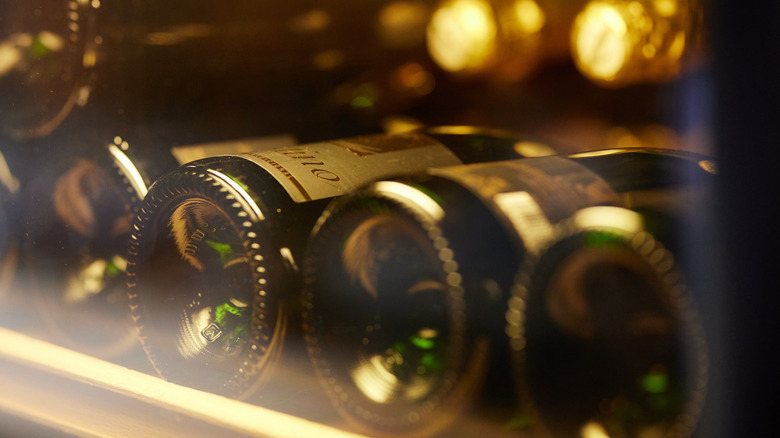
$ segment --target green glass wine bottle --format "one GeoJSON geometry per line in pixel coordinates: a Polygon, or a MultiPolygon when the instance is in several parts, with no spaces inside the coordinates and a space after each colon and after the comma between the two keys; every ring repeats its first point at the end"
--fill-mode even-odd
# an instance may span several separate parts
{"type": "MultiPolygon", "coordinates": [[[[701,157],[658,150],[614,150],[588,154],[537,158],[432,169],[417,177],[373,182],[356,194],[333,201],[316,224],[303,265],[303,320],[309,355],[322,382],[339,412],[361,431],[380,436],[426,436],[443,430],[461,417],[469,404],[479,404],[473,415],[504,418],[512,428],[529,429],[533,419],[527,411],[510,412],[520,402],[509,376],[519,374],[513,368],[506,337],[504,315],[520,264],[555,242],[558,226],[584,208],[595,206],[638,216],[635,212],[616,207],[629,199],[650,198],[644,190],[675,192],[702,176],[701,157]]],[[[673,291],[660,287],[655,289],[664,301],[673,291]]],[[[622,311],[618,302],[603,310],[605,314],[622,311]]],[[[593,222],[607,229],[613,222],[593,222]]],[[[620,353],[621,346],[605,343],[620,353]]],[[[537,366],[545,367],[544,357],[537,366]]]]}
{"type": "Polygon", "coordinates": [[[373,179],[420,171],[429,167],[521,156],[517,150],[545,153],[549,150],[534,142],[517,144],[515,139],[464,127],[446,127],[390,136],[381,134],[317,143],[263,152],[216,157],[190,163],[160,179],[148,192],[132,231],[128,265],[128,281],[132,310],[146,351],[160,374],[171,381],[236,397],[251,393],[268,375],[267,366],[280,351],[293,292],[299,287],[298,267],[309,231],[328,200],[373,179]]]}
{"type": "Polygon", "coordinates": [[[707,379],[707,356],[702,327],[675,254],[648,232],[648,225],[640,213],[614,207],[593,207],[581,211],[557,226],[550,241],[543,249],[527,258],[516,280],[506,315],[518,391],[521,396],[519,414],[524,420],[523,428],[536,436],[562,437],[569,436],[667,436],[686,437],[692,434],[704,401],[707,379]]]}

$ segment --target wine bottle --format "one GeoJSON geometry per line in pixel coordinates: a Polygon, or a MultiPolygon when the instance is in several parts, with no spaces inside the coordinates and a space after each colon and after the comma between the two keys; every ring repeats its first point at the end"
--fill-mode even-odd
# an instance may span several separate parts
{"type": "MultiPolygon", "coordinates": [[[[263,139],[258,139],[210,144],[169,147],[140,129],[120,137],[105,133],[111,129],[97,130],[77,135],[70,131],[33,142],[40,150],[36,157],[36,171],[21,194],[25,237],[23,244],[23,259],[28,278],[26,294],[41,318],[51,340],[99,357],[117,358],[139,346],[134,328],[128,312],[125,272],[127,262],[125,252],[132,219],[149,186],[164,173],[174,169],[184,162],[219,153],[263,149],[263,139]]],[[[285,138],[280,139],[270,145],[289,144],[285,138]]]]}
{"type": "Polygon", "coordinates": [[[287,325],[291,292],[298,290],[298,267],[308,232],[328,200],[373,179],[423,170],[429,167],[518,156],[514,139],[498,137],[463,127],[447,127],[390,136],[379,134],[280,149],[265,152],[216,157],[190,163],[161,178],[148,192],[132,230],[128,264],[128,282],[133,312],[146,352],[161,375],[171,381],[236,397],[248,395],[264,381],[268,365],[279,352],[287,325]]]}
{"type": "MultiPolygon", "coordinates": [[[[622,205],[627,197],[639,198],[648,189],[672,191],[693,183],[691,173],[705,173],[698,164],[704,158],[660,150],[613,150],[573,156],[557,156],[432,169],[417,177],[373,182],[354,195],[334,200],[316,223],[302,267],[304,331],[312,364],[337,409],[349,422],[368,434],[426,436],[448,427],[476,399],[509,416],[502,404],[514,406],[518,396],[506,393],[511,370],[504,315],[520,264],[555,241],[557,225],[585,207],[622,205]]],[[[511,424],[525,428],[528,417],[521,411],[511,424]]],[[[607,311],[621,311],[619,304],[607,311]]],[[[661,295],[673,292],[661,288],[661,295]]]]}
{"type": "Polygon", "coordinates": [[[641,215],[633,211],[611,207],[592,207],[578,212],[571,218],[557,225],[553,237],[543,249],[527,258],[517,278],[506,315],[518,390],[521,400],[518,415],[526,431],[534,436],[614,436],[637,437],[651,435],[684,437],[692,434],[703,405],[707,379],[707,353],[701,323],[674,255],[648,231],[641,215]]]}

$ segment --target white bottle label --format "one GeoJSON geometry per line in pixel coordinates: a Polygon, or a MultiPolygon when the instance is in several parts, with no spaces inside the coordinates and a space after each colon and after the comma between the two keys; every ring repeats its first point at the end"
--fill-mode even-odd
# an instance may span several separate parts
{"type": "Polygon", "coordinates": [[[425,135],[413,133],[392,136],[382,135],[365,136],[327,142],[317,143],[238,155],[257,164],[274,177],[284,188],[296,203],[339,196],[354,190],[358,187],[373,180],[424,171],[430,167],[459,165],[461,161],[448,149],[437,141],[425,135]]]}

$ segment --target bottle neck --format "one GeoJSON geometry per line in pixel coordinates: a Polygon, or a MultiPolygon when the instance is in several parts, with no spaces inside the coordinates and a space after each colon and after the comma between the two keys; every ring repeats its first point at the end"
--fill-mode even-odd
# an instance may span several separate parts
{"type": "Polygon", "coordinates": [[[481,128],[466,126],[439,126],[422,129],[420,132],[441,142],[465,163],[473,163],[497,161],[531,157],[547,156],[555,154],[558,148],[552,147],[531,135],[496,129],[481,128]]]}
{"type": "Polygon", "coordinates": [[[602,178],[618,193],[712,183],[717,173],[716,164],[711,158],[701,155],[687,152],[658,149],[614,149],[573,154],[566,157],[592,170],[602,178]]]}

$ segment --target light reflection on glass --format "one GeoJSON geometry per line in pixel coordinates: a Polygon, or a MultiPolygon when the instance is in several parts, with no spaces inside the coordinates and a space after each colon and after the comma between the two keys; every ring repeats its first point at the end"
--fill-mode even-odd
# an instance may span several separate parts
{"type": "Polygon", "coordinates": [[[129,232],[129,219],[126,214],[121,214],[122,208],[118,199],[122,199],[123,194],[106,171],[94,162],[79,158],[72,167],[59,178],[52,194],[53,204],[58,217],[66,226],[86,237],[94,237],[102,233],[111,236],[116,237],[129,232]],[[109,207],[117,208],[117,211],[109,211],[109,207]]]}
{"type": "Polygon", "coordinates": [[[35,35],[28,33],[15,33],[6,37],[0,44],[0,76],[7,74],[13,69],[28,69],[30,63],[45,57],[51,53],[60,52],[65,45],[62,37],[49,31],[44,30],[35,35]]]}
{"type": "Polygon", "coordinates": [[[179,321],[179,328],[177,340],[177,350],[184,359],[192,359],[202,355],[214,354],[231,356],[239,354],[242,346],[247,340],[248,332],[247,303],[242,302],[235,298],[230,298],[227,302],[214,306],[208,306],[198,310],[192,311],[196,306],[201,305],[201,301],[197,300],[189,304],[187,309],[183,311],[179,321]]]}
{"type": "Polygon", "coordinates": [[[425,125],[420,121],[410,117],[394,115],[393,116],[389,116],[382,120],[382,128],[384,132],[390,135],[405,133],[417,130],[423,127],[425,125]]]}
{"type": "Polygon", "coordinates": [[[120,137],[115,137],[114,143],[108,145],[108,150],[115,161],[115,164],[119,171],[132,187],[138,197],[141,198],[147,193],[148,189],[138,169],[129,157],[123,151],[129,147],[129,144],[120,137]]]}
{"type": "Polygon", "coordinates": [[[125,281],[126,260],[122,252],[130,227],[132,212],[128,207],[129,195],[112,174],[97,162],[82,158],[66,162],[66,167],[53,172],[52,179],[42,178],[40,194],[51,202],[40,205],[27,205],[24,211],[35,210],[47,218],[43,220],[29,214],[25,231],[30,239],[26,248],[34,275],[30,298],[34,300],[36,310],[57,340],[80,350],[103,357],[114,357],[126,352],[138,342],[127,313],[125,281]]]}
{"type": "Polygon", "coordinates": [[[551,156],[556,154],[556,151],[551,147],[541,143],[528,141],[523,141],[515,143],[514,148],[520,156],[527,157],[538,157],[551,156]]]}
{"type": "Polygon", "coordinates": [[[603,207],[591,207],[580,211],[575,215],[574,220],[577,225],[582,228],[597,227],[611,227],[617,230],[624,230],[624,232],[637,233],[642,230],[643,224],[643,219],[639,214],[629,210],[617,207],[601,206],[603,207]]]}
{"type": "Polygon", "coordinates": [[[171,27],[167,29],[148,33],[143,40],[145,44],[162,46],[173,45],[177,45],[195,39],[203,39],[208,38],[216,34],[218,30],[215,26],[206,24],[196,23],[189,23],[171,27]]]}
{"type": "Polygon", "coordinates": [[[108,285],[107,281],[123,274],[126,269],[127,263],[125,258],[115,254],[111,259],[96,259],[82,268],[74,272],[66,281],[65,289],[62,297],[64,302],[72,305],[76,305],[86,302],[96,295],[104,291],[108,285]]]}
{"type": "Polygon", "coordinates": [[[374,184],[374,189],[385,196],[392,199],[396,199],[405,204],[419,208],[418,213],[432,221],[440,221],[444,216],[444,211],[440,205],[433,199],[426,194],[408,185],[393,181],[382,181],[374,184]]]}
{"type": "Polygon", "coordinates": [[[10,193],[14,194],[18,192],[20,184],[17,178],[13,175],[3,154],[0,150],[0,184],[6,188],[10,193]]]}

